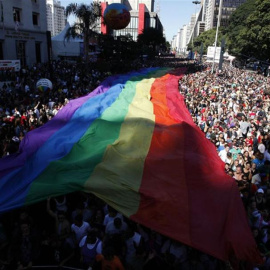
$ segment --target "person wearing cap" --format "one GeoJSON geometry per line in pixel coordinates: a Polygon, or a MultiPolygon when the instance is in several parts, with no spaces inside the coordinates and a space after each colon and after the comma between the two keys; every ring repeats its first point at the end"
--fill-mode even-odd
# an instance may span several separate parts
{"type": "Polygon", "coordinates": [[[268,160],[269,162],[270,160],[270,155],[264,144],[259,144],[258,147],[258,151],[264,155],[264,161],[268,160]]]}
{"type": "Polygon", "coordinates": [[[256,203],[256,205],[257,209],[261,211],[261,210],[265,209],[266,205],[266,200],[264,196],[264,190],[261,188],[259,188],[255,194],[254,199],[254,200],[256,203]]]}

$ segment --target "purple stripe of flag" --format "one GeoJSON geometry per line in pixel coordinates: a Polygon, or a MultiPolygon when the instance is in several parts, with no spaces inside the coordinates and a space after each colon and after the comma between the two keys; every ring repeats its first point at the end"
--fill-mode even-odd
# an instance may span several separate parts
{"type": "Polygon", "coordinates": [[[119,76],[113,76],[108,78],[98,87],[92,92],[89,95],[72,100],[64,107],[60,110],[54,118],[43,126],[28,133],[20,144],[20,148],[18,153],[5,157],[0,160],[0,178],[9,173],[13,170],[23,165],[27,159],[31,157],[33,153],[51,137],[54,133],[60,129],[69,121],[76,110],[84,103],[90,98],[103,93],[107,92],[112,84],[117,78],[119,76]]]}

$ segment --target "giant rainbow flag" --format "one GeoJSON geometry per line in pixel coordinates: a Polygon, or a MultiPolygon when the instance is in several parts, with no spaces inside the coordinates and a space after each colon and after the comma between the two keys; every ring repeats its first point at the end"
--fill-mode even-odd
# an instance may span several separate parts
{"type": "Polygon", "coordinates": [[[28,133],[21,143],[19,153],[2,159],[0,163],[0,213],[43,200],[48,197],[79,191],[93,193],[130,219],[165,235],[223,260],[228,260],[233,253],[238,259],[260,261],[255,242],[252,236],[238,190],[233,180],[224,173],[224,165],[218,156],[215,148],[193,122],[178,89],[179,80],[185,70],[171,70],[167,68],[151,68],[127,74],[109,77],[94,91],[88,95],[71,101],[49,122],[42,127],[28,133]]]}

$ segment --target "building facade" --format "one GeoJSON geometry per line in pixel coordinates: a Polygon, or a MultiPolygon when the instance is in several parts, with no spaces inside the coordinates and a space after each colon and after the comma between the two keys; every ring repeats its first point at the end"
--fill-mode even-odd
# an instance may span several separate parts
{"type": "Polygon", "coordinates": [[[31,66],[35,63],[48,62],[47,32],[46,11],[46,0],[25,0],[23,1],[13,0],[4,1],[0,1],[1,7],[1,12],[3,15],[0,24],[0,56],[1,60],[20,60],[22,67],[31,66]]]}
{"type": "Polygon", "coordinates": [[[222,11],[220,21],[220,26],[224,27],[228,26],[231,14],[242,4],[247,0],[203,0],[199,2],[200,4],[200,9],[198,13],[192,15],[189,24],[185,25],[182,29],[186,28],[186,29],[177,33],[180,37],[179,40],[181,40],[179,47],[179,51],[183,52],[189,43],[192,43],[193,39],[200,35],[203,32],[217,27],[219,8],[220,3],[222,2],[222,11]]]}
{"type": "Polygon", "coordinates": [[[187,52],[187,45],[190,37],[192,26],[191,28],[191,24],[187,24],[189,25],[183,25],[183,27],[178,30],[177,35],[174,35],[171,43],[171,47],[173,51],[180,55],[185,56],[187,52]]]}
{"type": "MultiPolygon", "coordinates": [[[[205,24],[205,30],[209,30],[216,27],[217,25],[218,20],[219,6],[221,1],[219,0],[208,0],[206,9],[205,24]]],[[[220,26],[225,27],[229,25],[230,17],[233,12],[241,5],[247,1],[245,0],[223,0],[222,3],[222,11],[221,15],[220,26]]]]}
{"type": "Polygon", "coordinates": [[[61,7],[61,2],[56,0],[46,0],[47,4],[47,30],[51,32],[51,36],[54,36],[58,34],[65,28],[66,22],[65,8],[62,5],[61,7]]]}
{"type": "Polygon", "coordinates": [[[186,55],[187,47],[188,35],[187,35],[189,31],[190,25],[183,25],[183,26],[180,31],[180,40],[179,53],[182,55],[186,55]]]}
{"type": "Polygon", "coordinates": [[[102,12],[103,13],[108,5],[114,3],[120,3],[125,5],[128,7],[131,17],[129,25],[125,28],[120,30],[111,30],[105,25],[101,23],[100,32],[104,34],[109,34],[117,38],[118,36],[130,34],[135,42],[137,39],[138,35],[142,33],[144,29],[152,27],[158,30],[163,34],[163,27],[157,13],[154,10],[154,0],[101,0],[102,12]]]}

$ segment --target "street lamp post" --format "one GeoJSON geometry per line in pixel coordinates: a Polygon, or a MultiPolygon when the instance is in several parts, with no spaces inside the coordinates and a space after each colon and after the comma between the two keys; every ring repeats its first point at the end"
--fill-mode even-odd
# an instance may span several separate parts
{"type": "Polygon", "coordinates": [[[211,71],[213,74],[214,70],[215,61],[216,49],[217,46],[218,32],[220,24],[222,10],[223,0],[220,0],[219,5],[218,19],[217,24],[215,39],[215,43],[213,44],[215,44],[214,53],[212,67],[212,71],[211,71]]]}
{"type": "Polygon", "coordinates": [[[195,20],[193,29],[192,38],[192,47],[193,45],[193,41],[195,29],[197,20],[197,5],[201,3],[200,1],[193,1],[192,3],[196,5],[195,8],[195,20]]]}
{"type": "Polygon", "coordinates": [[[192,38],[191,43],[192,41],[191,57],[193,58],[193,51],[194,43],[193,45],[194,35],[195,29],[197,22],[197,5],[201,3],[201,1],[196,0],[192,2],[192,3],[196,5],[195,8],[195,20],[192,33],[192,37],[190,38],[192,38]]]}

